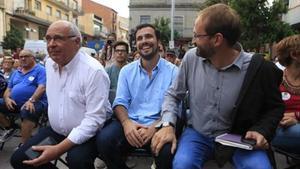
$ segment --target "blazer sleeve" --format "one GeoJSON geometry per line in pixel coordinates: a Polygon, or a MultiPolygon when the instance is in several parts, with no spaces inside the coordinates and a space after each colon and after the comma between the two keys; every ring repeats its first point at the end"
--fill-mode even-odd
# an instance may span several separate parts
{"type": "Polygon", "coordinates": [[[283,74],[281,70],[276,67],[276,65],[271,62],[265,61],[262,66],[261,70],[261,74],[260,83],[265,96],[263,100],[262,99],[263,103],[261,115],[259,119],[250,129],[252,131],[256,131],[263,135],[266,139],[270,142],[274,136],[276,131],[276,129],[281,119],[282,119],[285,108],[284,102],[282,100],[281,93],[279,89],[279,85],[281,84],[282,80],[282,76],[283,74]]]}

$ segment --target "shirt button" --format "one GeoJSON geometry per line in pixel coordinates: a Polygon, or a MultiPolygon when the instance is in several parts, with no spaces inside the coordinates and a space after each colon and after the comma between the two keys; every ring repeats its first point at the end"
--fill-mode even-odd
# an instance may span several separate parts
{"type": "Polygon", "coordinates": [[[215,103],[214,106],[215,108],[217,105],[217,103],[215,103]]]}
{"type": "Polygon", "coordinates": [[[221,88],[218,87],[215,89],[219,90],[221,88]]]}

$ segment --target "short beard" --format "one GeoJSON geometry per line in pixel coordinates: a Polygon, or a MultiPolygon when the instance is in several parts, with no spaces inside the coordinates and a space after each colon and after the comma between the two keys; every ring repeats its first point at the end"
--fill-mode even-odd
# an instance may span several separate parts
{"type": "Polygon", "coordinates": [[[153,59],[157,54],[158,56],[158,48],[155,48],[151,53],[144,55],[144,54],[140,52],[140,56],[144,59],[149,61],[149,60],[153,59]]]}
{"type": "Polygon", "coordinates": [[[212,47],[206,47],[206,50],[201,50],[198,46],[196,49],[196,54],[199,58],[200,57],[207,59],[211,58],[215,53],[215,49],[212,47]]]}

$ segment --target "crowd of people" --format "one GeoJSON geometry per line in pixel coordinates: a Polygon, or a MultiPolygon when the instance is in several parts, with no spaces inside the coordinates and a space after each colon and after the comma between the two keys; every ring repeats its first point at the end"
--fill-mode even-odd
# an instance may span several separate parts
{"type": "Polygon", "coordinates": [[[156,169],[201,169],[207,161],[214,159],[220,167],[229,161],[238,169],[272,169],[267,150],[274,146],[296,154],[300,153],[300,144],[298,140],[300,133],[300,35],[295,35],[285,38],[276,45],[278,60],[285,68],[283,72],[275,64],[264,59],[261,55],[246,52],[238,41],[242,32],[240,18],[236,11],[224,4],[215,4],[200,11],[194,23],[193,40],[195,47],[187,51],[181,59],[174,50],[166,49],[161,41],[159,29],[150,24],[142,24],[137,26],[134,33],[137,51],[132,53],[133,61],[129,62],[129,45],[125,42],[116,40],[116,34],[110,34],[98,60],[79,50],[81,46],[81,35],[76,25],[67,21],[56,21],[49,26],[45,37],[49,54],[44,67],[35,62],[34,53],[25,49],[19,52],[20,65],[12,74],[13,58],[3,57],[3,74],[8,85],[0,102],[0,125],[5,129],[2,137],[14,132],[15,124],[8,120],[9,114],[21,114],[21,143],[11,158],[11,164],[15,169],[34,168],[57,168],[51,161],[59,158],[62,154],[67,153],[66,161],[69,168],[93,169],[96,156],[104,161],[108,169],[126,169],[125,157],[132,149],[143,148],[153,154],[156,169]],[[216,143],[214,138],[225,133],[237,134],[255,142],[254,150],[246,150],[216,143]],[[50,125],[40,129],[36,134],[32,135],[32,130],[37,126],[41,113],[47,113],[50,125]],[[185,115],[187,118],[182,133],[178,135],[178,124],[185,115]],[[28,154],[28,150],[38,151],[40,155],[33,158],[28,154]],[[49,137],[54,141],[49,145],[38,145],[49,137]],[[184,111],[183,107],[189,108],[189,115],[184,111]]]}

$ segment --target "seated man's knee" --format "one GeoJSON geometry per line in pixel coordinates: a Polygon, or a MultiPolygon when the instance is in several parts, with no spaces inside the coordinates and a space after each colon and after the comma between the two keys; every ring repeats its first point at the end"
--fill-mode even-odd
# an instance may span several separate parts
{"type": "Polygon", "coordinates": [[[10,159],[11,166],[13,166],[13,168],[23,168],[20,166],[24,166],[23,161],[26,159],[24,153],[20,151],[19,152],[18,150],[14,152],[10,159]]]}
{"type": "Polygon", "coordinates": [[[236,168],[239,169],[272,169],[271,164],[267,155],[265,151],[261,150],[250,151],[246,150],[240,150],[242,151],[237,151],[233,157],[233,161],[236,168]]]}
{"type": "Polygon", "coordinates": [[[201,169],[202,167],[202,165],[201,164],[197,164],[194,160],[193,162],[193,158],[192,158],[187,154],[175,154],[175,156],[173,160],[173,169],[201,169]]]}
{"type": "Polygon", "coordinates": [[[117,146],[113,143],[112,139],[112,135],[109,131],[105,130],[101,130],[100,133],[99,131],[96,137],[96,143],[98,152],[101,154],[110,152],[114,146],[117,146]]]}

